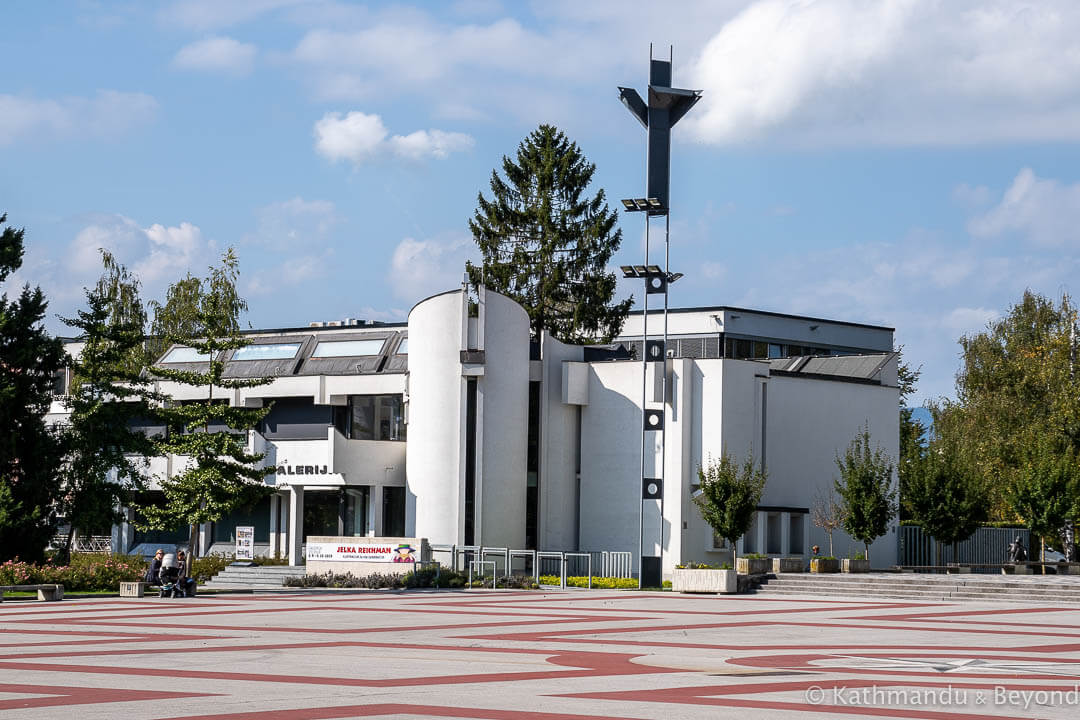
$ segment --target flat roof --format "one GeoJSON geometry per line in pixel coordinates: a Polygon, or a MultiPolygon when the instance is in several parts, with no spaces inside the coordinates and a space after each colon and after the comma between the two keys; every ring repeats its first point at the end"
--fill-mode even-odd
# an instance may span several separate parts
{"type": "MultiPolygon", "coordinates": [[[[678,313],[692,313],[725,311],[740,312],[789,319],[813,321],[845,326],[894,332],[895,327],[854,322],[771,311],[722,305],[720,306],[705,306],[682,308],[668,308],[668,314],[678,313]]],[[[649,308],[649,314],[663,315],[663,308],[649,308]]],[[[637,315],[642,314],[642,309],[630,310],[630,315],[637,315]]]]}

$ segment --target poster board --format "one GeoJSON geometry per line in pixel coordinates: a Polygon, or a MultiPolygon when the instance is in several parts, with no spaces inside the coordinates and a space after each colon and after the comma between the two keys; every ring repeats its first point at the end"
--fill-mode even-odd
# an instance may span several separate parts
{"type": "Polygon", "coordinates": [[[235,556],[237,560],[254,560],[254,526],[236,526],[235,531],[236,544],[235,551],[235,556]]]}

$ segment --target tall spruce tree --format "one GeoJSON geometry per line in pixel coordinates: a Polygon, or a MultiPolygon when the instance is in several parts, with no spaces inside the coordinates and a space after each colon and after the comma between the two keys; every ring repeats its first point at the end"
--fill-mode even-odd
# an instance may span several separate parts
{"type": "Polygon", "coordinates": [[[515,160],[504,155],[502,166],[505,180],[494,169],[490,182],[492,199],[478,193],[478,207],[468,225],[484,259],[481,265],[466,264],[471,285],[482,285],[512,298],[527,310],[534,335],[546,330],[560,341],[572,343],[607,341],[619,333],[633,300],[613,302],[617,277],[606,266],[621,244],[621,230],[617,229],[617,213],[608,209],[603,188],[591,196],[587,190],[597,167],[585,159],[578,146],[552,125],[541,125],[519,144],[515,160]]]}
{"type": "Polygon", "coordinates": [[[151,389],[151,381],[144,375],[145,361],[144,335],[146,317],[139,294],[139,282],[106,251],[102,251],[104,272],[94,288],[86,290],[87,309],[78,311],[76,318],[62,318],[67,325],[79,331],[83,346],[78,358],[74,359],[72,391],[66,401],[71,413],[63,475],[64,489],[61,510],[69,524],[65,553],[70,554],[72,540],[77,532],[87,532],[108,527],[121,519],[120,507],[129,504],[133,492],[143,489],[146,458],[155,452],[154,442],[138,425],[147,423],[160,396],[151,389]]]}
{"type": "Polygon", "coordinates": [[[250,344],[239,332],[239,313],[246,305],[237,293],[238,261],[231,247],[206,278],[198,281],[197,291],[193,290],[191,275],[169,290],[167,304],[155,306],[154,326],[163,329],[165,342],[190,347],[207,360],[205,369],[184,369],[153,366],[150,372],[161,379],[205,389],[205,399],[171,404],[157,412],[169,428],[168,435],[157,443],[158,453],[191,457],[191,463],[182,472],[160,481],[165,498],[164,505],[143,504],[139,508],[147,527],[164,530],[180,521],[189,524],[191,557],[197,555],[197,525],[215,521],[240,508],[252,505],[272,491],[262,480],[272,470],[258,466],[264,455],[247,452],[247,431],[256,427],[270,410],[270,405],[260,408],[231,406],[222,392],[268,384],[273,378],[224,378],[224,354],[250,344]]]}
{"type": "MultiPolygon", "coordinates": [[[[63,448],[59,434],[46,424],[45,417],[52,399],[54,378],[64,365],[65,354],[60,340],[49,336],[42,325],[48,303],[41,290],[25,285],[13,300],[4,292],[0,297],[0,561],[16,557],[31,561],[40,560],[57,526],[56,505],[60,485],[58,469],[63,448]]],[[[6,226],[6,213],[0,216],[0,285],[21,267],[24,250],[24,230],[6,226]]]]}

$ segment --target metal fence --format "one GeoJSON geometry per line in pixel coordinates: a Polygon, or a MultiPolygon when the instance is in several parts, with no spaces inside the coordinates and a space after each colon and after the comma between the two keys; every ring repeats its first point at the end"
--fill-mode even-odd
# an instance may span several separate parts
{"type": "MultiPolygon", "coordinates": [[[[1027,529],[982,527],[978,529],[970,538],[957,544],[955,550],[952,545],[942,545],[940,562],[944,564],[955,563],[988,564],[999,564],[1008,562],[1008,546],[1018,535],[1028,551],[1032,553],[1031,534],[1027,529]]],[[[925,566],[938,564],[937,542],[919,526],[904,525],[898,534],[898,555],[901,565],[925,566]]]]}
{"type": "Polygon", "coordinates": [[[481,573],[490,565],[494,576],[529,575],[538,580],[542,575],[558,577],[560,586],[566,587],[566,577],[587,577],[590,588],[594,577],[632,577],[632,552],[576,552],[520,550],[505,548],[432,544],[430,548],[434,559],[447,567],[472,573],[473,567],[479,567],[481,573]]]}

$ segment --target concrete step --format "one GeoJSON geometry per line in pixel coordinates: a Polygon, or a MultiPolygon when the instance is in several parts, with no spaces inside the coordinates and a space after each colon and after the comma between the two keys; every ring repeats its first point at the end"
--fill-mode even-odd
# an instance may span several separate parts
{"type": "Polygon", "coordinates": [[[1080,604],[1080,579],[1065,577],[1058,579],[1035,578],[1009,579],[998,576],[973,576],[877,574],[864,575],[836,574],[790,574],[772,575],[764,579],[757,593],[765,595],[794,595],[810,597],[860,597],[915,600],[965,600],[1024,603],[1039,602],[1080,604]]]}
{"type": "Polygon", "coordinates": [[[232,589],[241,588],[281,588],[286,578],[303,575],[305,571],[304,566],[254,566],[248,567],[228,566],[204,585],[208,588],[228,588],[232,589]]]}

